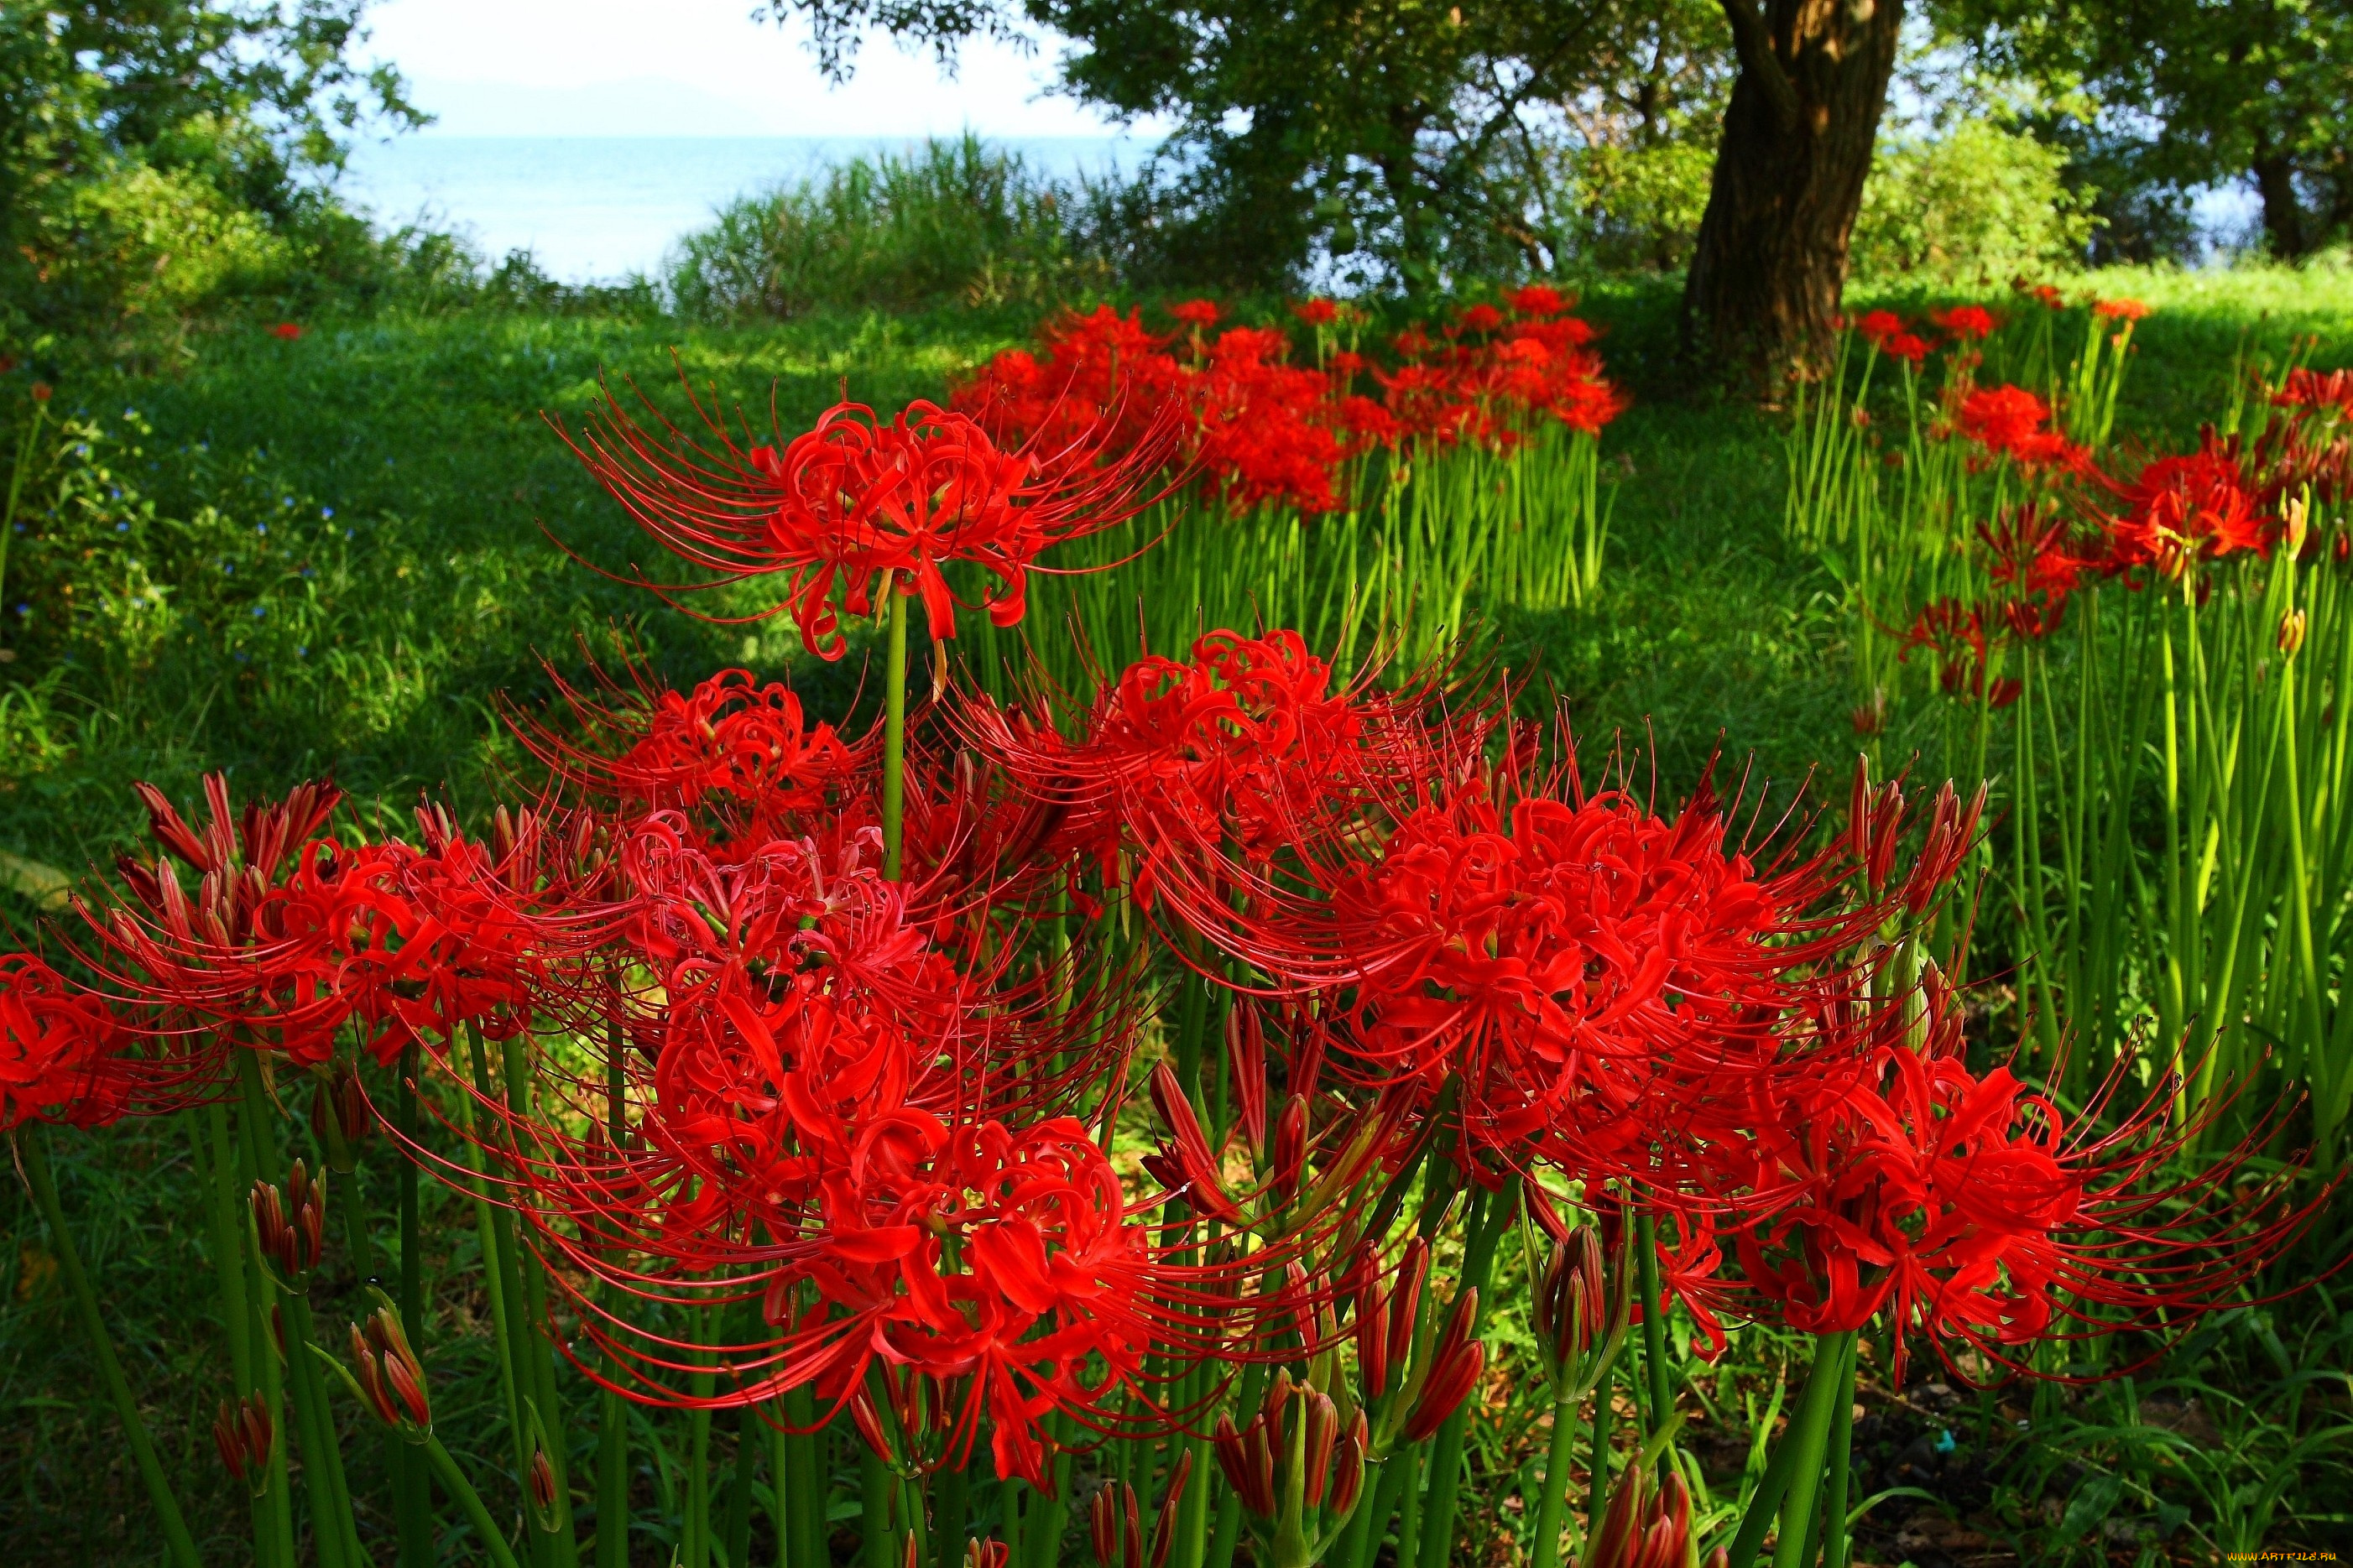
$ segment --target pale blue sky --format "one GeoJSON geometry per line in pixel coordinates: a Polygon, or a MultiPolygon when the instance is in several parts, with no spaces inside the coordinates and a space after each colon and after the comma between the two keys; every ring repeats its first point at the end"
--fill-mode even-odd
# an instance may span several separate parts
{"type": "Polygon", "coordinates": [[[1050,39],[1028,58],[1006,45],[967,47],[955,80],[943,79],[928,55],[911,56],[884,40],[871,40],[860,55],[856,78],[844,88],[828,88],[817,69],[801,29],[750,19],[750,0],[385,0],[367,12],[375,57],[395,63],[412,79],[420,106],[443,117],[431,134],[907,136],[952,135],[966,129],[995,138],[1101,136],[1110,128],[1101,116],[1062,98],[1047,96],[1058,45],[1050,39]]]}

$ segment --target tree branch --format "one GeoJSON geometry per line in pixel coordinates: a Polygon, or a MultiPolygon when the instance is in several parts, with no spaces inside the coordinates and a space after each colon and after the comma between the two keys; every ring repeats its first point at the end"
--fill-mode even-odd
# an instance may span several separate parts
{"type": "Polygon", "coordinates": [[[1720,0],[1733,35],[1736,52],[1743,70],[1755,77],[1784,125],[1793,127],[1800,121],[1800,106],[1796,88],[1776,53],[1767,23],[1755,0],[1720,0]]]}

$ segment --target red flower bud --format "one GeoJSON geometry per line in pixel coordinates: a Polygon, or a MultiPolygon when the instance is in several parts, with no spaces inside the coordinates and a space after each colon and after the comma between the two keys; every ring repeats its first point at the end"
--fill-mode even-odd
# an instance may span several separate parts
{"type": "Polygon", "coordinates": [[[223,1466],[258,1499],[267,1489],[277,1432],[268,1402],[258,1392],[241,1400],[222,1400],[213,1431],[223,1466]]]}
{"type": "Polygon", "coordinates": [[[1202,1213],[1229,1223],[1240,1222],[1242,1214],[1222,1189],[1215,1160],[1195,1112],[1169,1065],[1165,1060],[1156,1067],[1150,1081],[1150,1093],[1164,1123],[1169,1128],[1174,1141],[1174,1162],[1184,1176],[1188,1200],[1202,1213]]]}
{"type": "Polygon", "coordinates": [[[374,1122],[355,1069],[348,1064],[339,1064],[317,1079],[311,1112],[311,1127],[331,1170],[348,1174],[354,1167],[357,1148],[373,1129],[374,1122]]]}
{"type": "Polygon", "coordinates": [[[1265,1440],[1262,1421],[1254,1419],[1246,1431],[1237,1432],[1228,1413],[1220,1412],[1210,1441],[1220,1469],[1244,1508],[1260,1518],[1273,1518],[1276,1510],[1271,1458],[1265,1440]]]}
{"type": "Polygon", "coordinates": [[[1361,1491],[1366,1455],[1369,1441],[1368,1426],[1365,1414],[1360,1407],[1356,1413],[1348,1433],[1339,1446],[1339,1455],[1330,1489],[1330,1508],[1335,1514],[1346,1514],[1352,1510],[1361,1491]]]}
{"type": "Polygon", "coordinates": [[[965,1557],[965,1568],[1008,1568],[1010,1559],[1010,1549],[1003,1542],[992,1539],[974,1538],[967,1542],[965,1557]]]}
{"type": "Polygon", "coordinates": [[[1370,1400],[1385,1393],[1388,1380],[1388,1305],[1386,1288],[1375,1282],[1360,1296],[1356,1321],[1356,1343],[1363,1397],[1370,1400]]]}
{"type": "Polygon", "coordinates": [[[557,1485],[554,1468],[544,1448],[535,1444],[527,1474],[527,1481],[531,1500],[538,1515],[552,1520],[557,1503],[557,1485]]]}
{"type": "Polygon", "coordinates": [[[1280,1114],[1275,1130],[1272,1148],[1273,1184],[1277,1194],[1286,1205],[1296,1197],[1303,1173],[1307,1139],[1307,1102],[1303,1095],[1293,1094],[1287,1100],[1280,1114]]]}
{"type": "Polygon", "coordinates": [[[1267,1083],[1263,1026],[1255,1004],[1250,997],[1236,997],[1227,1011],[1225,1035],[1230,1082],[1240,1125],[1251,1151],[1264,1149],[1266,1131],[1267,1083]]]}
{"type": "Polygon", "coordinates": [[[1330,1398],[1320,1391],[1310,1391],[1305,1399],[1305,1469],[1304,1485],[1305,1502],[1310,1506],[1320,1506],[1325,1493],[1329,1468],[1339,1431],[1338,1411],[1330,1398]]]}
{"type": "Polygon", "coordinates": [[[1430,1352],[1430,1371],[1419,1398],[1403,1430],[1409,1441],[1421,1441],[1431,1436],[1463,1402],[1483,1370],[1484,1346],[1472,1336],[1477,1314],[1478,1293],[1474,1287],[1467,1287],[1458,1295],[1447,1322],[1430,1352]]]}
{"type": "Polygon", "coordinates": [[[1179,1505],[1186,1489],[1193,1465],[1193,1454],[1189,1448],[1180,1455],[1171,1473],[1155,1523],[1147,1568],[1165,1568],[1169,1557],[1179,1512],[1179,1505]]]}
{"type": "Polygon", "coordinates": [[[1407,1243],[1389,1302],[1389,1334],[1387,1361],[1389,1366],[1402,1369],[1409,1359],[1420,1295],[1429,1268],[1430,1250],[1425,1240],[1418,1235],[1407,1243]]]}
{"type": "Polygon", "coordinates": [[[1092,1545],[1100,1568],[1142,1568],[1142,1546],[1137,1500],[1133,1486],[1124,1482],[1103,1486],[1094,1494],[1090,1510],[1090,1526],[1092,1545]]]}

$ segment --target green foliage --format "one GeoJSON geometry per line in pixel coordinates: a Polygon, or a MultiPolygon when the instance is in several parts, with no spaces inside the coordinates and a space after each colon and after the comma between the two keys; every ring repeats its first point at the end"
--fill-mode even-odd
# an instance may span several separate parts
{"type": "Polygon", "coordinates": [[[932,141],[910,154],[855,158],[797,185],[738,200],[723,210],[712,226],[682,238],[668,268],[667,285],[679,314],[701,321],[804,316],[819,310],[916,310],[941,306],[1018,304],[1032,308],[1110,287],[1114,269],[1097,239],[1092,188],[1040,178],[1017,153],[989,148],[969,134],[955,142],[932,141]]]}
{"type": "Polygon", "coordinates": [[[2009,72],[2058,87],[2081,86],[2090,98],[2048,114],[2052,137],[2084,152],[2110,190],[2172,194],[2210,184],[2251,177],[2263,199],[2264,234],[2274,256],[2295,259],[2353,232],[2353,79],[2344,66],[2353,47],[2353,7],[2339,0],[2280,5],[2274,0],[2151,0],[2121,8],[2094,0],[1957,0],[1942,20],[1980,56],[2009,72]]]}
{"type": "Polygon", "coordinates": [[[1878,150],[1851,245],[1852,263],[1859,276],[1916,273],[1945,279],[2007,278],[2069,264],[2082,255],[2094,227],[2086,196],[2067,188],[2064,150],[1985,119],[1968,119],[1933,136],[1889,141],[1878,150]]]}
{"type": "Polygon", "coordinates": [[[171,341],[191,310],[239,298],[297,296],[313,280],[371,260],[377,245],[323,193],[316,176],[341,165],[345,137],[367,115],[414,121],[389,68],[363,70],[348,58],[360,41],[360,0],[227,5],[212,0],[154,0],[65,9],[0,0],[0,336],[21,342],[68,333],[111,350],[123,339],[171,341]]]}

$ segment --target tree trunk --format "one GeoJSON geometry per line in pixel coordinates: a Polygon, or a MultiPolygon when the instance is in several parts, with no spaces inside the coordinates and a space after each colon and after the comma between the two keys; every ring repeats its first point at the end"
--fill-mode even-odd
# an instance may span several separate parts
{"type": "Polygon", "coordinates": [[[2265,153],[2260,145],[2252,167],[2261,201],[2263,226],[2274,258],[2288,261],[2302,258],[2308,250],[2303,207],[2295,184],[2295,169],[2290,157],[2265,153]]]}
{"type": "Polygon", "coordinates": [[[1788,374],[1819,365],[1827,356],[1847,270],[1849,246],[1895,58],[1903,0],[1722,0],[1734,38],[1738,68],[1683,296],[1683,333],[1687,349],[1743,367],[1771,389],[1788,374]]]}

